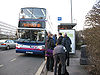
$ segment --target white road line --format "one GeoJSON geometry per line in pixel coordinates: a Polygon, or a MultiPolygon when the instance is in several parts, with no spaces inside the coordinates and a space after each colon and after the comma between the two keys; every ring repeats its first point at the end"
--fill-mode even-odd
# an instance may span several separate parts
{"type": "Polygon", "coordinates": [[[13,60],[9,60],[12,62],[16,60],[16,58],[11,59],[13,60]]]}
{"type": "Polygon", "coordinates": [[[43,69],[46,62],[45,60],[41,65],[38,70],[35,74],[36,75],[40,75],[43,69]]]}
{"type": "Polygon", "coordinates": [[[4,66],[3,64],[0,64],[0,68],[4,66]]]}

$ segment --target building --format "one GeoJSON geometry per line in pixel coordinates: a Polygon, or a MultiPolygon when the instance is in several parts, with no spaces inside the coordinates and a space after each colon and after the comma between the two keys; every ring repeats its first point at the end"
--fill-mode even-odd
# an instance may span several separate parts
{"type": "Polygon", "coordinates": [[[0,39],[15,39],[16,37],[16,33],[17,27],[10,25],[6,23],[0,21],[0,39]]]}

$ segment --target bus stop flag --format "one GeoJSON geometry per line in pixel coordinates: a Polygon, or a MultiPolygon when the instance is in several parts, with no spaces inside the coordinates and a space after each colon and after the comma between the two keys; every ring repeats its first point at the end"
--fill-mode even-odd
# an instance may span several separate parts
{"type": "Polygon", "coordinates": [[[62,17],[58,17],[58,21],[62,21],[62,17]]]}

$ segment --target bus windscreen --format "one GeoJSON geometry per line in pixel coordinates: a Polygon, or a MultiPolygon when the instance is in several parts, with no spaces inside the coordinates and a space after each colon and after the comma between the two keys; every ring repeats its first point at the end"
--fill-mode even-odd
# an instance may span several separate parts
{"type": "Polygon", "coordinates": [[[19,35],[18,33],[19,39],[19,41],[22,42],[44,42],[45,38],[45,31],[43,30],[29,30],[25,29],[27,30],[23,29],[19,29],[18,31],[19,35]]]}

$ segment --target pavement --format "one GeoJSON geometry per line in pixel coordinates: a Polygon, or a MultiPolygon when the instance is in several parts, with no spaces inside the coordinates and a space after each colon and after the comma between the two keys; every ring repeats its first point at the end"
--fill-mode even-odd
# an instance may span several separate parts
{"type": "MultiPolygon", "coordinates": [[[[76,54],[75,55],[71,55],[70,58],[70,66],[68,66],[66,67],[69,73],[69,75],[89,75],[88,71],[85,69],[85,66],[87,65],[80,65],[80,53],[81,55],[80,50],[76,50],[76,54]]],[[[44,72],[40,75],[54,75],[54,72],[46,71],[46,68],[44,68],[44,71],[43,69],[44,72]],[[44,73],[46,74],[43,74],[44,73]]]]}

